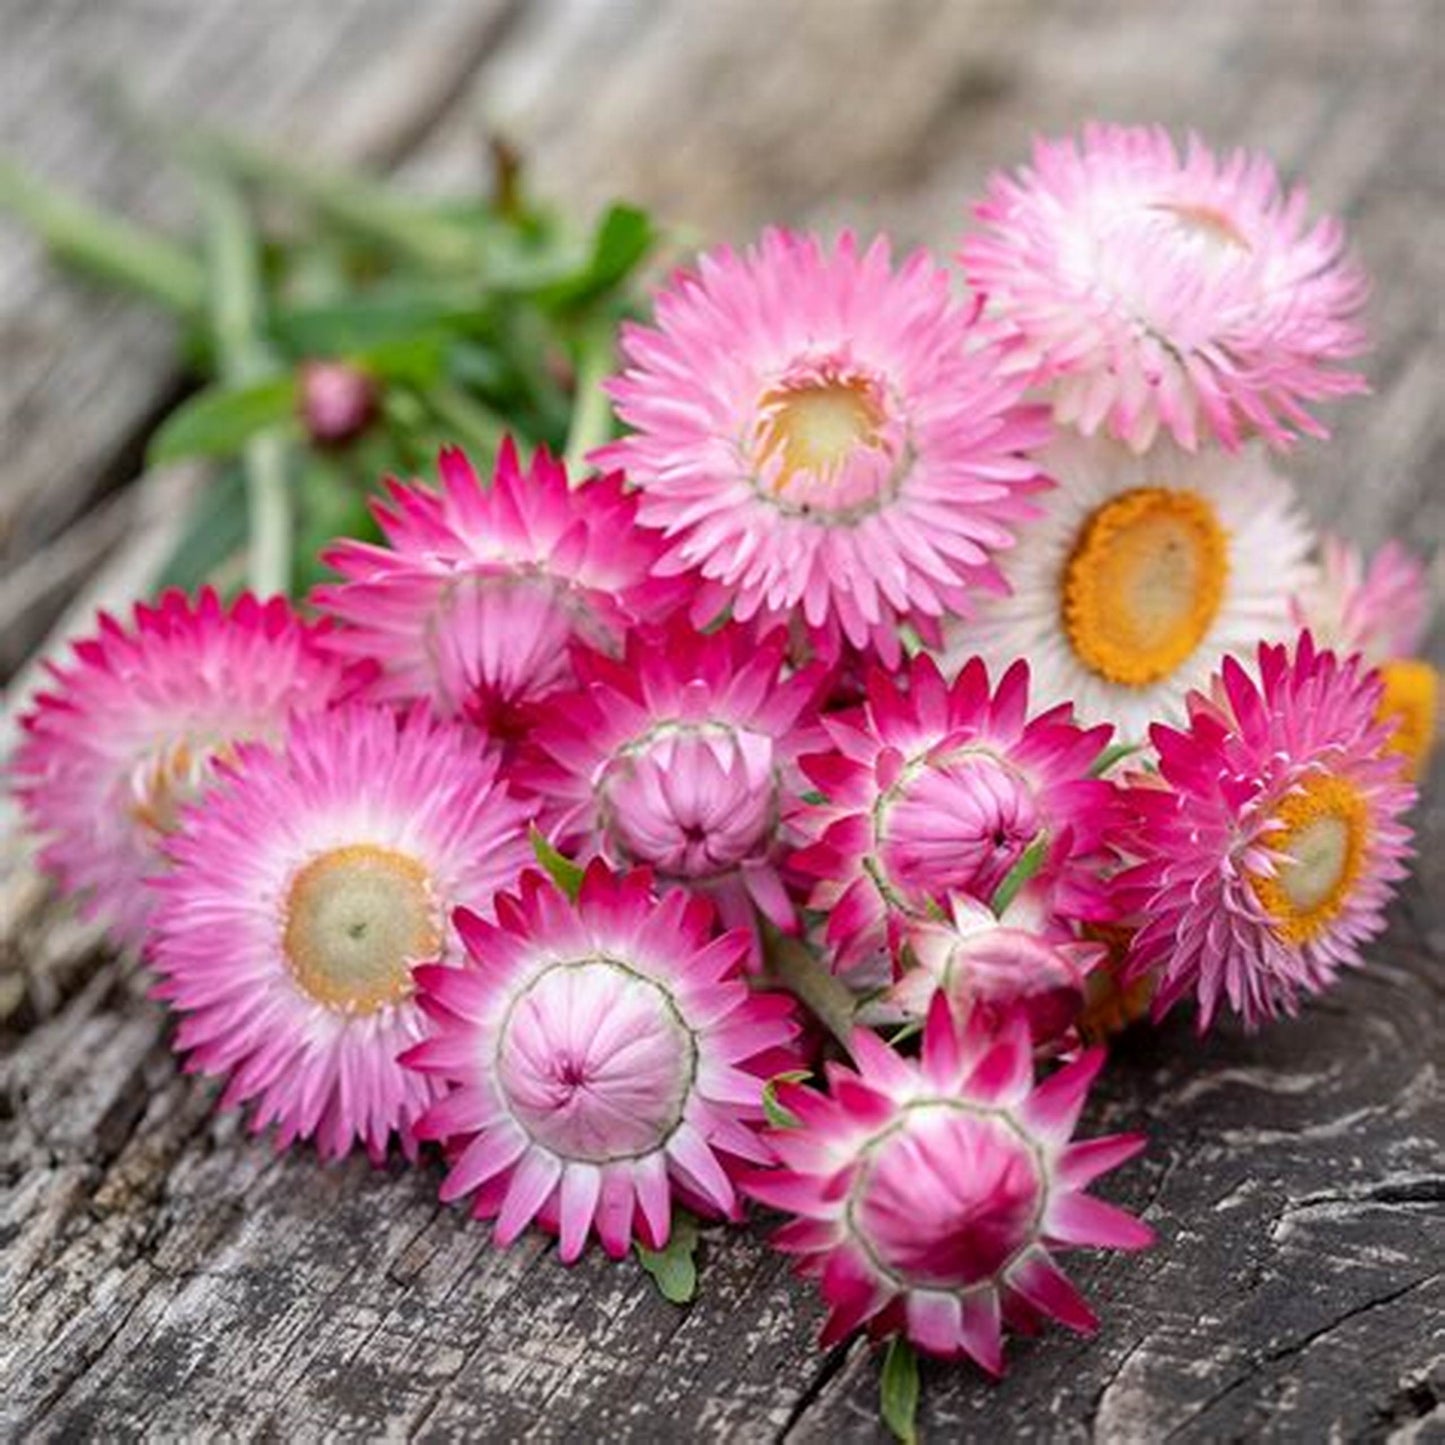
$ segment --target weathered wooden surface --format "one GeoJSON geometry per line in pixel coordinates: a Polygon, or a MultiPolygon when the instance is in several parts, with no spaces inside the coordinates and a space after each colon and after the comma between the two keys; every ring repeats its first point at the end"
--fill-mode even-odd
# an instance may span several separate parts
{"type": "MultiPolygon", "coordinates": [[[[0,1433],[17,1436],[417,1434],[426,1437],[875,1439],[876,1365],[863,1344],[817,1353],[818,1306],[750,1231],[708,1235],[700,1299],[687,1311],[663,1303],[638,1269],[591,1259],[568,1272],[540,1237],[494,1253],[485,1230],[434,1202],[439,1170],[322,1169],[304,1152],[280,1159],[209,1109],[215,1091],[176,1073],[165,1023],[134,964],[109,958],[80,927],[30,913],[23,934],[0,924],[0,1019],[0,1302],[0,1433]]],[[[1395,531],[1435,550],[1443,528],[1440,296],[1445,295],[1445,177],[1438,152],[1445,14],[1434,0],[1109,5],[737,0],[528,4],[497,45],[467,7],[338,5],[230,7],[4,5],[9,71],[14,16],[67,15],[33,63],[69,69],[95,53],[90,34],[150,36],[119,55],[206,53],[211,77],[293,64],[264,31],[297,25],[332,62],[308,72],[304,134],[328,138],[331,115],[368,116],[389,62],[444,23],[473,36],[474,102],[439,103],[373,146],[424,179],[455,182],[475,165],[478,112],[507,124],[533,154],[538,182],[593,201],[629,193],[707,231],[742,235],[767,218],[879,226],[944,245],[989,164],[1020,156],[1031,130],[1068,128],[1090,114],[1156,120],[1266,147],[1347,217],[1377,280],[1375,396],[1338,412],[1338,439],[1293,461],[1317,517],[1372,542],[1395,531]]],[[[1099,1339],[1014,1343],[1010,1379],[994,1388],[966,1368],[926,1370],[923,1427],[928,1438],[1440,1438],[1445,1432],[1445,1118],[1440,1099],[1445,814],[1439,767],[1420,824],[1421,864],[1368,968],[1294,1021],[1250,1038],[1227,1028],[1198,1043],[1183,1021],[1120,1046],[1088,1125],[1147,1128],[1156,1143],[1114,1190],[1161,1229],[1161,1247],[1144,1259],[1077,1259],[1076,1272],[1105,1318],[1099,1339]]],[[[9,326],[43,334],[46,377],[96,346],[117,375],[87,372],[105,414],[76,441],[74,406],[7,416],[0,497],[24,457],[61,460],[75,510],[89,478],[120,476],[142,420],[170,383],[163,338],[148,321],[31,272],[0,287],[9,326]]],[[[30,75],[26,136],[81,126],[73,92],[30,75]]],[[[0,393],[46,387],[9,341],[0,393]]],[[[177,72],[166,94],[183,107],[215,85],[177,72]]],[[[23,245],[6,233],[0,277],[10,278],[23,245]]]]}

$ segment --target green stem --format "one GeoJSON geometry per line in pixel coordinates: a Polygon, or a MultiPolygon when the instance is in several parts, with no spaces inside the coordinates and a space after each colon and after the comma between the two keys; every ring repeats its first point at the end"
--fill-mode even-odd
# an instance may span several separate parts
{"type": "Polygon", "coordinates": [[[601,387],[614,368],[615,356],[610,328],[595,325],[585,330],[580,344],[573,410],[563,458],[574,486],[586,471],[588,454],[608,441],[612,435],[612,412],[610,399],[601,387]]]}
{"type": "Polygon", "coordinates": [[[851,991],[820,963],[809,949],[799,941],[782,934],[769,925],[764,928],[764,952],[767,968],[775,980],[792,992],[824,1025],[845,1050],[850,1052],[857,1005],[857,1001],[851,991]]]}
{"type": "Polygon", "coordinates": [[[324,168],[225,135],[206,135],[197,142],[197,148],[238,176],[272,187],[312,207],[342,230],[379,244],[428,268],[444,271],[471,270],[480,264],[479,240],[471,229],[439,215],[420,203],[409,202],[385,186],[358,175],[324,168]]]}
{"type": "MultiPolygon", "coordinates": [[[[243,198],[234,186],[216,177],[204,177],[200,183],[206,227],[211,332],[223,381],[239,386],[272,375],[276,366],[265,338],[259,243],[243,198]]],[[[250,524],[249,579],[252,590],[261,596],[287,593],[290,577],[293,524],[286,441],[278,435],[262,435],[252,438],[243,454],[250,524]]]]}
{"type": "Polygon", "coordinates": [[[426,395],[437,418],[455,433],[454,440],[465,442],[470,448],[479,448],[493,458],[508,430],[504,420],[460,388],[445,382],[434,384],[426,395]]]}
{"type": "Polygon", "coordinates": [[[102,280],[136,292],[189,319],[201,316],[205,297],[205,271],[195,257],[183,247],[53,189],[5,158],[0,157],[0,210],[9,211],[31,227],[57,258],[102,280]]]}

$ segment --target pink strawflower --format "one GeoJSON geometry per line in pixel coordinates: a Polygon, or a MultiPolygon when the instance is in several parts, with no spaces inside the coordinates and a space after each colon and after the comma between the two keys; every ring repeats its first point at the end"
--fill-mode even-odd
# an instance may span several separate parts
{"type": "Polygon", "coordinates": [[[808,906],[827,914],[827,938],[844,970],[863,964],[885,941],[896,947],[902,927],[953,892],[988,902],[1035,839],[1047,850],[1038,876],[1052,885],[1054,909],[1066,918],[1106,917],[1107,909],[1097,871],[1114,818],[1113,785],[1089,775],[1111,733],[1107,725],[1085,730],[1074,723],[1067,703],[1030,718],[1028,665],[1021,659],[1006,672],[993,692],[983,663],[971,659],[948,686],[931,657],[920,655],[894,678],[877,671],[868,680],[868,703],[856,712],[822,718],[834,751],[803,756],[800,764],[822,798],[804,803],[792,821],[808,843],[792,857],[792,868],[815,882],[808,906]]]}
{"type": "Polygon", "coordinates": [[[1320,567],[1311,584],[1293,599],[1292,610],[1296,626],[1310,631],[1317,645],[1345,654],[1358,652],[1375,665],[1397,658],[1417,656],[1421,648],[1430,617],[1429,589],[1423,564],[1396,541],[1387,542],[1367,564],[1361,549],[1335,536],[1327,535],[1321,539],[1320,567]]]}
{"type": "Polygon", "coordinates": [[[415,1122],[441,1088],[400,1066],[396,1055],[426,1032],[412,971],[421,963],[457,964],[462,950],[450,917],[459,902],[490,914],[495,890],[512,884],[532,855],[525,835],[529,812],[505,791],[495,752],[481,748],[471,730],[434,720],[419,708],[398,719],[389,709],[352,706],[294,721],[281,748],[242,743],[203,802],[187,810],[168,847],[176,867],[161,879],[150,957],[162,981],[155,991],[182,1014],[175,1041],[193,1069],[227,1077],[223,1107],[253,1101],[251,1128],[277,1125],[277,1147],[314,1136],[322,1157],[340,1157],[357,1141],[379,1161],[394,1130],[409,1155],[415,1155],[415,1122]]]}
{"type": "Polygon", "coordinates": [[[1211,436],[1232,449],[1253,432],[1282,448],[1298,433],[1327,434],[1304,405],[1364,390],[1363,378],[1339,364],[1363,352],[1367,340],[1358,316],[1368,289],[1363,271],[1345,255],[1342,227],[1333,218],[1309,222],[1304,189],[1285,191],[1267,158],[1239,150],[1218,158],[1193,134],[1182,158],[1162,127],[1086,126],[1081,139],[1037,140],[1032,165],[1012,174],[997,173],[976,213],[985,229],[964,239],[960,260],[970,282],[1017,335],[1012,364],[1051,386],[1057,420],[1091,435],[1100,428],[1143,452],[1161,427],[1189,451],[1211,436]]]}
{"type": "Polygon", "coordinates": [[[1095,1316],[1054,1261],[1054,1251],[1079,1245],[1140,1250],[1153,1242],[1153,1231],[1129,1214],[1082,1192],[1091,1181],[1132,1157],[1145,1144],[1141,1135],[1119,1135],[1069,1142],[1090,1084],[1103,1061],[1103,1050],[1092,1050],[1035,1086],[1028,1023],[1016,1014],[998,1023],[976,1011],[961,1030],[941,996],[930,1009],[919,1062],[905,1060],[865,1029],[854,1034],[855,1069],[828,1066],[829,1097],[795,1085],[779,1085],[777,1101],[797,1118],[799,1127],[774,1129],[767,1136],[783,1168],[749,1173],[744,1188],[756,1199],[797,1216],[773,1236],[775,1246],[798,1257],[798,1272],[817,1279],[831,1310],[821,1341],[830,1347],[864,1324],[875,1337],[900,1333],[931,1355],[967,1355],[992,1374],[1003,1373],[1002,1324],[1031,1332],[1050,1317],[1083,1334],[1098,1327],[1095,1316]]]}
{"type": "Polygon", "coordinates": [[[938,914],[909,920],[903,932],[900,955],[904,970],[885,998],[907,1018],[925,1019],[934,997],[941,993],[961,1016],[974,1010],[1021,1011],[1029,1022],[1034,1042],[1040,1046],[1058,1043],[1068,1034],[1083,1006],[1090,973],[1104,961],[1107,951],[1102,943],[1084,941],[1059,926],[1050,913],[1047,890],[1026,887],[999,917],[988,905],[966,895],[952,894],[938,914]]]}
{"type": "Polygon", "coordinates": [[[101,613],[95,634],[75,644],[73,660],[47,664],[54,681],[20,720],[26,734],[9,772],[30,825],[44,842],[40,860],[65,893],[76,895],[85,914],[103,921],[118,944],[139,946],[144,940],[154,901],[141,882],[164,864],[158,845],[175,825],[177,810],[209,784],[215,758],[227,756],[241,739],[278,737],[291,709],[324,709],[358,681],[318,646],[319,629],[303,624],[281,597],[263,603],[247,593],[226,607],[208,587],[193,601],[179,590],[166,593],[155,605],[137,604],[130,626],[101,613]]]}
{"type": "Polygon", "coordinates": [[[622,467],[640,491],[639,521],[662,532],[668,545],[658,569],[664,575],[699,570],[709,585],[698,590],[692,617],[701,626],[727,610],[738,621],[799,619],[827,651],[836,651],[840,634],[858,648],[872,643],[889,661],[898,656],[897,625],[903,619],[927,631],[941,616],[968,614],[975,589],[1000,589],[994,553],[1011,544],[1014,525],[1031,514],[1024,497],[1042,483],[1022,453],[1047,439],[1044,411],[1018,405],[1023,382],[1005,378],[971,311],[954,301],[947,272],[918,250],[895,273],[884,238],[861,251],[848,233],[830,250],[814,237],[771,229],[748,251],[714,248],[657,297],[655,327],[625,327],[621,344],[628,368],[610,384],[620,417],[636,431],[595,455],[597,461],[622,467]]]}
{"type": "Polygon", "coordinates": [[[634,634],[620,662],[593,653],[577,657],[582,690],[557,699],[534,739],[553,767],[519,774],[547,803],[550,830],[567,851],[603,857],[616,866],[646,865],[664,889],[682,885],[711,895],[726,927],[751,927],[753,903],[780,928],[792,931],[796,913],[777,872],[783,846],[780,819],[793,808],[802,781],[795,762],[799,751],[822,740],[816,728],[800,725],[821,691],[825,675],[817,665],[785,676],[783,639],[778,633],[761,643],[735,624],[706,635],[682,625],[634,634]]]}
{"type": "Polygon", "coordinates": [[[1355,656],[1342,662],[1330,651],[1317,651],[1307,632],[1295,647],[1260,645],[1258,682],[1235,658],[1226,659],[1210,697],[1194,694],[1185,731],[1157,725],[1152,734],[1159,759],[1159,780],[1141,781],[1129,795],[1136,817],[1134,848],[1142,861],[1118,879],[1121,896],[1140,924],[1130,946],[1130,971],[1136,979],[1157,969],[1156,1018],[1189,992],[1199,997],[1199,1029],[1207,1029],[1223,999],[1252,1026],[1281,1012],[1295,1013],[1300,994],[1321,991],[1343,967],[1360,964],[1360,945],[1383,930],[1385,908],[1405,870],[1411,834],[1402,817],[1415,797],[1387,746],[1390,729],[1377,721],[1380,681],[1355,656]]]}
{"type": "Polygon", "coordinates": [[[533,1221],[560,1234],[561,1258],[575,1261],[594,1230],[609,1256],[624,1256],[634,1237],[653,1249],[667,1244],[674,1202],[736,1220],[741,1213],[733,1182],[740,1161],[765,1162],[771,1157],[758,1136],[764,1079],[790,1057],[783,1049],[794,1033],[790,1003],[781,995],[753,996],[737,973],[749,939],[739,930],[715,937],[709,903],[678,891],[656,898],[645,870],[619,876],[596,860],[587,870],[575,905],[534,871],[523,874],[519,895],[499,898],[495,927],[463,909],[457,919],[472,958],[468,968],[421,970],[422,1004],[431,1019],[431,1038],[408,1052],[405,1062],[451,1092],[429,1110],[419,1132],[452,1145],[453,1165],[440,1190],[444,1201],[473,1195],[472,1214],[496,1221],[494,1241],[507,1246],[533,1221]]]}
{"type": "Polygon", "coordinates": [[[441,490],[390,482],[391,506],[375,506],[387,547],[341,538],[323,555],[345,580],[315,590],[315,603],[350,625],[332,643],[346,657],[376,657],[383,669],[373,697],[390,703],[425,699],[445,717],[470,716],[497,733],[525,728],[528,706],[573,683],[570,644],[577,640],[614,653],[632,622],[664,615],[680,600],[680,584],[649,578],[660,550],[655,538],[635,527],[635,505],[617,476],[597,477],[571,488],[563,465],[540,448],[524,472],[510,438],[502,444],[491,484],[485,487],[462,452],[446,448],[439,456],[441,490]]]}

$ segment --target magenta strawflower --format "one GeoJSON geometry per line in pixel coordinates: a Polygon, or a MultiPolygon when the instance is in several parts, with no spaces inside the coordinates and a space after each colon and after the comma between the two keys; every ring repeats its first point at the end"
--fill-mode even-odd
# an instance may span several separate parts
{"type": "Polygon", "coordinates": [[[1028,665],[1019,660],[992,691],[984,664],[974,658],[948,686],[931,658],[921,654],[894,678],[877,671],[868,680],[868,703],[858,711],[822,718],[834,750],[802,757],[801,766],[822,797],[799,808],[793,823],[808,843],[791,858],[795,871],[816,881],[808,905],[828,915],[826,936],[843,970],[863,964],[885,941],[895,946],[906,923],[956,891],[987,903],[1036,839],[1046,852],[1037,877],[1052,886],[1052,908],[1067,918],[1106,918],[1109,910],[1097,872],[1114,818],[1114,787],[1088,774],[1109,739],[1110,727],[1079,728],[1066,703],[1030,718],[1028,665]]]}
{"type": "Polygon", "coordinates": [[[1011,544],[1014,524],[1031,514],[1024,497],[1041,483],[1023,454],[1049,434],[1042,409],[1018,406],[1022,383],[1005,378],[971,311],[954,301],[948,274],[919,250],[894,271],[886,239],[861,250],[846,233],[831,250],[813,237],[771,229],[748,251],[714,248],[657,297],[655,327],[626,327],[621,347],[628,367],[610,386],[620,416],[635,432],[598,453],[596,460],[623,468],[640,491],[638,521],[661,531],[668,545],[659,572],[702,572],[692,618],[702,626],[727,610],[737,621],[797,619],[831,652],[842,638],[896,660],[901,619],[927,631],[942,615],[967,615],[975,590],[1000,588],[994,553],[1011,544]]]}
{"type": "Polygon", "coordinates": [[[389,709],[352,706],[294,721],[281,748],[241,744],[202,803],[187,810],[168,846],[175,868],[161,879],[149,959],[162,979],[156,991],[182,1015],[175,1039],[190,1068],[227,1077],[223,1107],[252,1101],[251,1128],[276,1124],[278,1148],[313,1136],[323,1157],[340,1156],[358,1142],[379,1161],[394,1130],[408,1154],[415,1154],[415,1123],[440,1087],[401,1066],[396,1055],[425,1035],[413,971],[422,963],[458,964],[462,951],[451,918],[457,904],[490,913],[494,892],[512,884],[532,855],[525,833],[530,810],[509,796],[498,776],[498,757],[465,728],[435,721],[418,708],[398,719],[389,709]]]}
{"type": "Polygon", "coordinates": [[[540,448],[524,472],[510,438],[502,443],[491,484],[485,486],[461,451],[447,448],[439,457],[441,489],[390,482],[390,505],[375,508],[387,547],[342,538],[324,556],[345,580],[315,590],[316,604],[350,625],[332,639],[343,656],[377,658],[383,670],[372,695],[381,702],[427,701],[445,717],[471,716],[495,732],[508,733],[524,726],[527,706],[573,683],[569,646],[575,640],[615,653],[633,622],[667,614],[682,596],[678,580],[659,582],[650,576],[660,550],[655,538],[635,526],[635,502],[623,492],[620,476],[597,477],[571,488],[563,465],[540,448]]]}
{"type": "Polygon", "coordinates": [[[1345,255],[1342,228],[1333,218],[1310,222],[1303,188],[1283,191],[1274,167],[1265,157],[1239,150],[1218,158],[1193,134],[1182,157],[1163,128],[1086,125],[1081,139],[1037,140],[1031,165],[1013,174],[997,173],[976,213],[984,228],[964,240],[960,260],[970,283],[987,300],[990,315],[1014,327],[1012,365],[1050,386],[1057,419],[1090,435],[1101,428],[1143,452],[1162,428],[1190,451],[1211,437],[1234,449],[1251,433],[1286,447],[1297,433],[1327,434],[1305,405],[1365,390],[1361,376],[1341,365],[1365,350],[1366,336],[1358,316],[1368,290],[1364,272],[1345,255]]]}
{"type": "Polygon", "coordinates": [[[737,973],[750,941],[741,930],[715,937],[708,902],[677,890],[658,899],[644,869],[620,876],[596,860],[587,869],[575,904],[534,871],[523,875],[519,895],[499,898],[495,927],[463,910],[457,919],[472,959],[467,968],[421,970],[422,1004],[431,1019],[431,1037],[407,1053],[405,1063],[450,1092],[427,1113],[419,1132],[452,1145],[453,1163],[440,1192],[445,1201],[469,1196],[475,1217],[496,1220],[495,1242],[507,1246],[533,1221],[559,1234],[561,1258],[573,1262],[594,1230],[607,1254],[621,1258],[634,1239],[661,1249],[669,1238],[675,1200],[707,1214],[740,1217],[733,1179],[741,1162],[767,1162],[771,1157],[758,1136],[764,1078],[788,1063],[785,1048],[794,1033],[790,1003],[781,995],[754,996],[737,973]]]}
{"type": "Polygon", "coordinates": [[[942,996],[929,1011],[920,1061],[906,1060],[864,1029],[854,1034],[855,1069],[828,1066],[828,1097],[791,1083],[777,1086],[777,1100],[799,1123],[767,1134],[782,1168],[748,1173],[744,1187],[757,1200],[797,1216],[772,1237],[777,1248],[798,1256],[798,1273],[817,1279],[831,1310],[821,1341],[828,1348],[865,1324],[875,1338],[899,1332],[930,1355],[969,1356],[993,1375],[1003,1372],[1002,1331],[1005,1323],[1031,1332],[1050,1317],[1083,1334],[1095,1330],[1097,1319],[1052,1258],[1056,1250],[1079,1246],[1141,1249],[1153,1242],[1153,1230],[1129,1214],[1082,1192],[1089,1183],[1142,1149],[1142,1135],[1115,1135],[1071,1144],[1070,1137],[1104,1052],[1093,1049],[1035,1086],[1028,1023],[1017,1014],[997,1023],[976,1011],[961,1030],[942,996]]]}
{"type": "Polygon", "coordinates": [[[1022,1011],[1029,1022],[1035,1043],[1042,1046],[1064,1039],[1082,1009],[1090,973],[1104,961],[1107,951],[1102,943],[1083,941],[1058,923],[1051,913],[1047,889],[1026,886],[999,917],[988,905],[966,895],[952,894],[938,913],[907,921],[900,947],[901,975],[885,997],[905,1018],[924,1019],[935,995],[943,994],[960,1015],[976,1009],[1022,1011]]]}
{"type": "Polygon", "coordinates": [[[263,603],[247,593],[227,607],[207,588],[194,601],[179,591],[168,592],[155,604],[137,604],[130,626],[101,613],[95,634],[75,644],[72,660],[47,664],[54,680],[20,720],[26,735],[11,764],[10,778],[31,827],[43,841],[41,863],[120,944],[142,944],[154,903],[142,880],[164,865],[159,849],[182,804],[196,797],[209,782],[216,757],[225,757],[243,739],[279,737],[290,710],[322,709],[356,686],[357,678],[318,646],[319,629],[302,623],[281,597],[263,603]]]}
{"type": "Polygon", "coordinates": [[[1130,946],[1130,971],[1137,979],[1157,969],[1156,1017],[1191,992],[1199,998],[1199,1029],[1206,1030],[1224,1000],[1251,1025],[1298,1008],[1299,996],[1325,989],[1342,967],[1360,964],[1360,945],[1383,930],[1385,908],[1405,870],[1411,834],[1403,818],[1415,795],[1386,746],[1390,730],[1377,720],[1381,683],[1356,657],[1342,662],[1330,651],[1317,651],[1307,632],[1294,647],[1261,645],[1258,682],[1236,659],[1227,659],[1210,697],[1192,696],[1187,730],[1158,726],[1152,732],[1160,763],[1158,780],[1141,780],[1128,796],[1136,818],[1133,847],[1141,861],[1118,879],[1121,898],[1140,923],[1130,946]]]}
{"type": "Polygon", "coordinates": [[[583,690],[558,698],[534,739],[554,767],[520,774],[546,802],[551,830],[565,849],[603,857],[616,866],[647,865],[662,887],[686,886],[711,895],[726,927],[750,926],[754,904],[780,928],[792,931],[796,915],[777,872],[784,841],[779,822],[794,806],[802,781],[795,762],[800,749],[821,744],[821,733],[801,721],[821,691],[825,676],[817,665],[785,676],[783,639],[778,633],[762,643],[736,624],[705,635],[684,625],[634,634],[620,662],[593,653],[576,659],[583,690]]]}

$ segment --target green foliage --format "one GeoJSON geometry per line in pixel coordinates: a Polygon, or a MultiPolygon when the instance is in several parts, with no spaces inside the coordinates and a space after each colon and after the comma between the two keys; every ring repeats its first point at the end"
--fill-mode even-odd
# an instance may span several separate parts
{"type": "Polygon", "coordinates": [[[668,1244],[661,1251],[653,1251],[640,1244],[635,1245],[639,1260],[665,1299],[675,1304],[687,1304],[695,1297],[697,1285],[697,1270],[695,1254],[699,1240],[697,1220],[685,1211],[674,1209],[668,1244]]]}
{"type": "Polygon", "coordinates": [[[564,855],[551,844],[536,826],[532,825],[529,831],[529,839],[538,862],[546,873],[571,901],[576,902],[584,877],[584,870],[575,862],[564,855]]]}
{"type": "Polygon", "coordinates": [[[913,1445],[917,1440],[916,1417],[920,1393],[918,1362],[913,1348],[903,1336],[895,1336],[890,1342],[883,1363],[880,1382],[880,1413],[883,1421],[901,1445],[913,1445]]]}
{"type": "Polygon", "coordinates": [[[250,439],[264,431],[283,426],[296,430],[297,384],[293,376],[277,376],[246,384],[209,386],[178,406],[153,434],[146,454],[150,465],[163,465],[187,459],[235,456],[250,439]]]}
{"type": "Polygon", "coordinates": [[[613,205],[587,232],[530,198],[518,159],[498,142],[492,191],[442,201],[412,195],[387,182],[223,135],[132,114],[135,139],[162,153],[195,187],[205,226],[192,242],[178,242],[77,201],[0,158],[0,205],[37,231],[56,257],[185,321],[179,356],[200,387],[157,428],[148,453],[153,464],[202,459],[233,464],[202,494],[165,577],[194,586],[207,579],[235,581],[238,559],[299,591],[320,574],[315,550],[336,534],[372,535],[366,503],[387,475],[430,474],[442,444],[465,446],[484,474],[507,432],[524,448],[543,443],[574,460],[611,434],[612,416],[599,384],[613,366],[612,341],[620,319],[636,312],[635,278],[661,242],[651,218],[631,206],[613,205]],[[302,367],[317,359],[345,361],[372,379],[377,399],[371,427],[340,454],[308,436],[299,407],[302,367]]]}
{"type": "Polygon", "coordinates": [[[1142,750],[1138,745],[1116,742],[1105,747],[1096,758],[1089,771],[1089,777],[1094,778],[1105,777],[1120,761],[1142,750]]]}
{"type": "Polygon", "coordinates": [[[991,909],[997,917],[1002,917],[1022,889],[1037,873],[1047,858],[1049,839],[1046,833],[1041,832],[1031,842],[999,885],[991,901],[991,909]]]}
{"type": "Polygon", "coordinates": [[[801,1126],[801,1120],[777,1100],[776,1093],[777,1086],[786,1083],[802,1083],[812,1076],[808,1070],[794,1070],[780,1073],[768,1079],[764,1085],[762,1093],[762,1106],[768,1122],[775,1128],[796,1128],[801,1126]]]}

